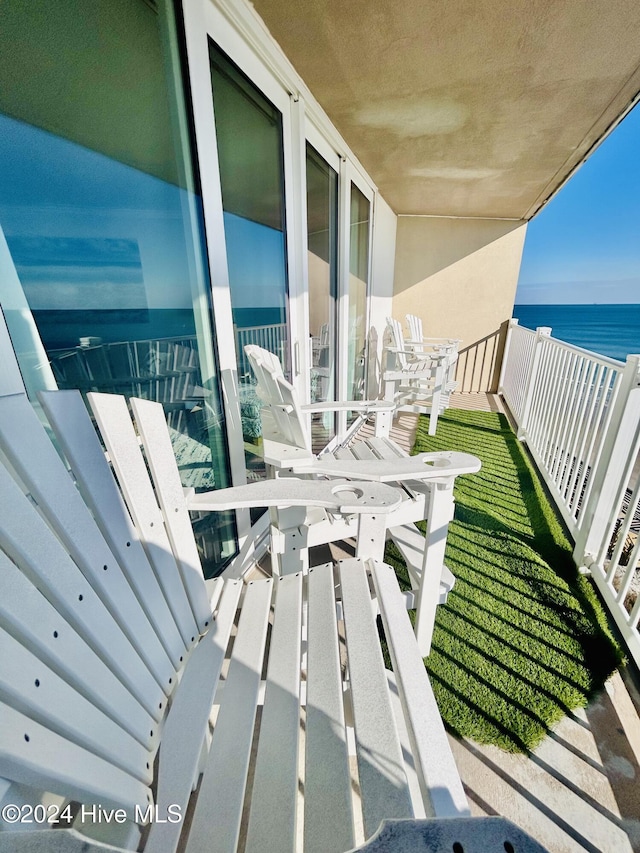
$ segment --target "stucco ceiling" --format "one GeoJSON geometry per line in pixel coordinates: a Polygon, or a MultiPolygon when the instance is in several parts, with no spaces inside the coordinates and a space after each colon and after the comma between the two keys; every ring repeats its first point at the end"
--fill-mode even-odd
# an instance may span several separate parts
{"type": "Polygon", "coordinates": [[[256,9],[302,78],[397,213],[529,219],[597,142],[640,89],[640,6],[637,0],[376,0],[320,0],[307,4],[293,0],[253,0],[256,9]]]}

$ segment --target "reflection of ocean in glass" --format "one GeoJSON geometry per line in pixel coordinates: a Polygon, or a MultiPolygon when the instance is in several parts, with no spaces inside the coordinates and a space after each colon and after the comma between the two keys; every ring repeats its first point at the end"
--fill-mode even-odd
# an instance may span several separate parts
{"type": "Polygon", "coordinates": [[[623,361],[628,354],[640,353],[640,304],[619,305],[613,304],[591,305],[515,305],[512,315],[519,319],[520,325],[533,329],[542,326],[551,326],[553,337],[600,354],[623,361]]]}
{"type": "Polygon", "coordinates": [[[285,365],[287,360],[287,332],[284,282],[286,282],[284,233],[280,230],[225,212],[224,217],[228,269],[233,294],[232,307],[238,364],[238,376],[253,376],[244,352],[244,345],[255,344],[275,353],[285,365]]]}
{"type": "MultiPolygon", "coordinates": [[[[163,403],[184,485],[200,489],[227,486],[228,474],[223,419],[212,342],[212,320],[207,311],[195,316],[193,302],[208,305],[208,287],[200,252],[199,199],[186,189],[31,125],[0,115],[0,225],[6,237],[12,271],[12,291],[6,275],[0,280],[0,297],[21,363],[34,365],[34,354],[22,332],[29,308],[59,387],[137,395],[163,403]]],[[[195,521],[207,574],[219,571],[235,550],[235,527],[231,516],[195,521]]]]}
{"type": "Polygon", "coordinates": [[[260,479],[266,476],[261,445],[260,403],[255,392],[254,377],[243,348],[249,344],[257,345],[277,355],[286,373],[290,373],[287,316],[286,226],[285,222],[282,114],[221,50],[210,42],[211,79],[216,128],[216,140],[224,217],[225,243],[238,366],[241,418],[248,480],[260,479]]]}

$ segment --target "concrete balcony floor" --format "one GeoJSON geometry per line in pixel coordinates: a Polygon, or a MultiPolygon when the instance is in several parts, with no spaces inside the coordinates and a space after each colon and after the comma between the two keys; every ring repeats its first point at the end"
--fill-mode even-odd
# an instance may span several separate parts
{"type": "MultiPolygon", "coordinates": [[[[510,754],[494,746],[488,746],[450,736],[450,741],[473,815],[503,815],[526,830],[552,853],[627,853],[640,850],[640,699],[635,672],[616,672],[607,682],[606,689],[589,706],[564,717],[531,755],[510,754]]],[[[457,394],[452,397],[452,408],[504,411],[500,399],[493,394],[457,394]]],[[[403,413],[396,421],[393,437],[408,450],[413,446],[418,416],[403,413]]]]}

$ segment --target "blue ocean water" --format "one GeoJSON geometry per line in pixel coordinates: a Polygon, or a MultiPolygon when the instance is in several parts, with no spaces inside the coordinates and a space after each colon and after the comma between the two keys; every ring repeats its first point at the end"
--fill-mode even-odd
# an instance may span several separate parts
{"type": "Polygon", "coordinates": [[[515,305],[513,315],[524,327],[532,329],[541,326],[551,326],[553,337],[609,357],[624,361],[628,354],[640,353],[640,304],[590,304],[588,305],[515,305]]]}

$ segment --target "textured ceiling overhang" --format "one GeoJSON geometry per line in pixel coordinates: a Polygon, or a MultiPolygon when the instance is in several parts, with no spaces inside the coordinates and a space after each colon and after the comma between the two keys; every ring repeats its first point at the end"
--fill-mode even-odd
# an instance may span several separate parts
{"type": "Polygon", "coordinates": [[[316,0],[307,4],[291,0],[255,0],[254,5],[277,42],[377,185],[381,193],[397,213],[529,219],[575,169],[640,92],[640,6],[637,0],[354,0],[316,0]]]}

